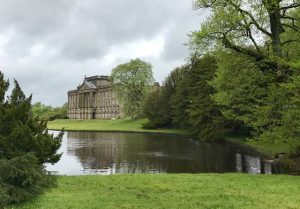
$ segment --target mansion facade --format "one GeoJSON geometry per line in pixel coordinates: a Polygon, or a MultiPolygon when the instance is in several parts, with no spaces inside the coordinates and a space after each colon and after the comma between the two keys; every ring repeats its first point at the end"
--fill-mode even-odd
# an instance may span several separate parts
{"type": "Polygon", "coordinates": [[[71,119],[107,119],[120,118],[122,115],[122,106],[119,101],[116,93],[113,89],[109,76],[94,76],[90,77],[86,77],[81,85],[78,86],[76,90],[68,91],[68,117],[71,119]]]}

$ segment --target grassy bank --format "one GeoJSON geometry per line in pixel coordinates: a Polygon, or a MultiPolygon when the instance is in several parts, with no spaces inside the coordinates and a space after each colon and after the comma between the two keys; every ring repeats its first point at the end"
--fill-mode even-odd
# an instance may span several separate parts
{"type": "Polygon", "coordinates": [[[143,124],[147,122],[147,119],[131,120],[122,119],[114,120],[79,120],[66,119],[62,120],[58,120],[50,121],[48,123],[48,128],[54,130],[60,130],[65,127],[65,130],[82,131],[116,131],[139,132],[150,132],[167,133],[171,133],[187,135],[189,134],[188,132],[184,130],[174,129],[158,129],[150,130],[141,128],[143,124]]]}
{"type": "Polygon", "coordinates": [[[76,209],[108,208],[113,209],[126,208],[130,209],[141,208],[157,209],[162,208],[168,209],[169,208],[186,208],[190,209],[195,208],[228,208],[245,209],[249,208],[262,209],[267,209],[300,208],[300,178],[292,176],[228,174],[199,174],[195,175],[189,174],[162,174],[160,175],[128,175],[94,176],[58,177],[58,186],[30,202],[7,208],[24,209],[65,209],[69,208],[76,209]]]}
{"type": "Polygon", "coordinates": [[[226,139],[230,141],[242,144],[253,147],[260,152],[270,156],[273,157],[278,153],[290,153],[292,149],[291,145],[286,143],[274,143],[268,142],[252,141],[247,138],[247,136],[238,136],[228,135],[230,136],[226,136],[226,139]]]}
{"type": "MultiPolygon", "coordinates": [[[[63,127],[65,130],[80,131],[110,131],[145,132],[171,133],[186,135],[191,135],[188,131],[184,130],[174,129],[157,129],[151,130],[142,128],[142,125],[147,122],[147,119],[131,120],[122,119],[114,120],[80,120],[64,119],[59,120],[48,121],[48,128],[54,130],[61,130],[63,127]]],[[[236,142],[254,147],[260,151],[268,155],[273,156],[277,153],[284,153],[282,152],[289,153],[290,151],[290,146],[286,144],[280,143],[275,144],[269,143],[264,142],[264,143],[260,142],[252,143],[254,142],[249,142],[245,136],[232,136],[232,135],[225,138],[231,141],[236,142]]]]}

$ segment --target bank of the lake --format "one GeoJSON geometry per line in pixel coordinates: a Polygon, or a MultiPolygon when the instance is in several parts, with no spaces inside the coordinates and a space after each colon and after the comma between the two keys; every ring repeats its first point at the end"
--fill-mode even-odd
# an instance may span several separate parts
{"type": "Polygon", "coordinates": [[[58,186],[54,188],[37,198],[29,202],[7,208],[24,209],[64,209],[68,208],[77,209],[108,208],[112,209],[129,208],[127,209],[142,208],[156,209],[163,208],[187,208],[191,209],[196,208],[234,208],[238,209],[243,208],[267,209],[300,208],[300,178],[295,176],[273,175],[255,175],[233,174],[159,174],[140,174],[138,175],[121,175],[99,176],[82,176],[70,177],[62,176],[58,177],[58,186]]]}
{"type": "Polygon", "coordinates": [[[186,135],[190,135],[189,131],[177,129],[143,129],[143,124],[147,123],[147,119],[143,119],[133,120],[127,119],[105,120],[84,120],[64,119],[59,119],[48,122],[48,128],[52,130],[61,130],[63,127],[67,131],[105,131],[128,132],[145,132],[164,133],[177,134],[186,135]]]}
{"type": "MultiPolygon", "coordinates": [[[[52,130],[60,130],[63,128],[67,131],[98,131],[135,132],[146,132],[159,133],[178,134],[186,136],[191,136],[190,132],[186,130],[174,129],[144,129],[143,126],[147,121],[147,119],[130,120],[128,119],[106,120],[85,120],[63,119],[59,119],[48,122],[48,128],[52,130]]],[[[274,143],[260,142],[249,142],[245,136],[233,136],[231,135],[226,137],[226,139],[234,143],[238,143],[246,145],[258,150],[260,152],[272,157],[277,153],[288,153],[290,150],[290,146],[286,144],[280,143],[272,144],[274,143]]]]}

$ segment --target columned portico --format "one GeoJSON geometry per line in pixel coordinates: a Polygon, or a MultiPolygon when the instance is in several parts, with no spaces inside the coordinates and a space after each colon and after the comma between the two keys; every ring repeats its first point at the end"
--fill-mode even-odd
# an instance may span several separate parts
{"type": "Polygon", "coordinates": [[[83,83],[77,87],[77,89],[68,92],[68,102],[69,106],[68,111],[68,117],[72,119],[107,119],[118,118],[122,116],[122,112],[121,105],[118,100],[116,92],[113,91],[111,82],[108,76],[94,76],[92,77],[85,78],[83,83]]]}

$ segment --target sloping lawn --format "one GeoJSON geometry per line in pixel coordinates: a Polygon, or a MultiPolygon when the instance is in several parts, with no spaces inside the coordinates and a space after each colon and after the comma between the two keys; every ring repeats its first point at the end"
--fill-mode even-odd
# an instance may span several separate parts
{"type": "Polygon", "coordinates": [[[144,129],[143,130],[142,125],[147,122],[147,119],[131,120],[126,119],[110,120],[79,120],[66,119],[62,120],[58,120],[50,121],[48,123],[48,128],[54,130],[60,130],[65,127],[65,130],[80,131],[111,131],[144,132],[151,132],[170,133],[183,134],[187,136],[188,132],[184,130],[174,129],[144,129]]]}

